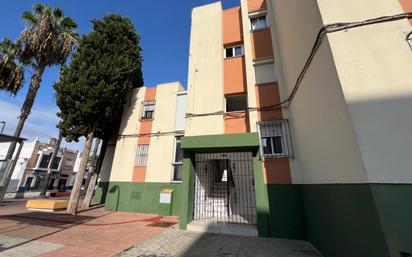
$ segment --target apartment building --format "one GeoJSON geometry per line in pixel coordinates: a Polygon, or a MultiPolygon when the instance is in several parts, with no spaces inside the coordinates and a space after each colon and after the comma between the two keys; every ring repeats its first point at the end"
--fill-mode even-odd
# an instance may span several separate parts
{"type": "Polygon", "coordinates": [[[412,62],[411,22],[397,14],[412,12],[412,5],[407,0],[365,1],[240,0],[240,6],[223,10],[220,2],[194,8],[192,14],[187,92],[177,83],[139,89],[125,108],[117,142],[112,148],[113,165],[102,174],[96,198],[112,210],[179,215],[181,230],[200,222],[212,227],[216,224],[243,224],[255,229],[258,236],[309,240],[326,256],[410,256],[412,249],[411,233],[412,165],[412,137],[408,134],[412,129],[412,84],[410,77],[412,62]],[[328,24],[334,24],[334,30],[320,30],[328,24]]]}
{"type": "MultiPolygon", "coordinates": [[[[11,180],[8,186],[7,192],[15,192],[34,191],[39,190],[43,179],[47,172],[48,166],[53,152],[56,146],[57,139],[53,138],[50,138],[47,143],[41,143],[38,139],[24,144],[15,168],[13,172],[11,180]]],[[[74,166],[76,161],[77,152],[63,147],[65,148],[60,148],[52,166],[52,174],[49,185],[49,189],[56,189],[60,190],[65,189],[68,178],[72,175],[74,166]]],[[[0,157],[6,154],[9,143],[2,143],[0,146],[0,157]]]]}

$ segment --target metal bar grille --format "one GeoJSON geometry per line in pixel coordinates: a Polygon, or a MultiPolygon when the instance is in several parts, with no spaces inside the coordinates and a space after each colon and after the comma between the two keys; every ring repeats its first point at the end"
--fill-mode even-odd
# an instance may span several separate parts
{"type": "Polygon", "coordinates": [[[147,165],[148,149],[149,145],[138,145],[137,148],[135,162],[135,166],[145,166],[147,165]]]}
{"type": "Polygon", "coordinates": [[[252,152],[230,152],[226,153],[197,153],[195,156],[196,168],[194,204],[194,210],[193,219],[211,219],[216,222],[256,224],[256,206],[252,156],[252,152]]]}
{"type": "Polygon", "coordinates": [[[260,152],[261,156],[265,157],[276,158],[289,157],[293,157],[293,154],[291,145],[291,141],[288,122],[287,120],[273,120],[271,121],[261,121],[257,123],[260,137],[260,152]]]}

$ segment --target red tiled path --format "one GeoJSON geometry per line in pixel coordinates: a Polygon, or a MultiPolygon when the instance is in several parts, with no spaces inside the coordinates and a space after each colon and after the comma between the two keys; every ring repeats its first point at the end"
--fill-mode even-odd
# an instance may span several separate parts
{"type": "Polygon", "coordinates": [[[157,222],[162,221],[177,223],[177,217],[163,217],[154,215],[133,213],[115,212],[106,211],[102,207],[82,212],[76,217],[66,215],[63,213],[50,213],[27,211],[24,207],[24,202],[12,201],[0,207],[0,234],[5,236],[22,238],[60,244],[64,246],[57,249],[37,256],[113,256],[135,245],[149,237],[165,230],[166,228],[150,226],[157,222]]]}

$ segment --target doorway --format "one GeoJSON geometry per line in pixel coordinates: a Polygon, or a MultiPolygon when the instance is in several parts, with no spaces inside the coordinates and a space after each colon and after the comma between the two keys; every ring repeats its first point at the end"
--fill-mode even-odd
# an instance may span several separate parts
{"type": "Polygon", "coordinates": [[[217,222],[251,224],[256,224],[256,202],[254,181],[252,152],[224,152],[220,153],[195,153],[195,174],[194,197],[194,209],[193,220],[208,219],[217,222]]]}

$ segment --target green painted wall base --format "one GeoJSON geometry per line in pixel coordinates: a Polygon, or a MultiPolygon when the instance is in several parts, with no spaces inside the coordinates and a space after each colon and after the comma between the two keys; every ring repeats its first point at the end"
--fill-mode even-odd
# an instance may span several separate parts
{"type": "Polygon", "coordinates": [[[107,187],[103,184],[98,186],[98,189],[96,193],[96,199],[100,199],[105,198],[105,208],[108,210],[132,212],[149,213],[163,215],[170,213],[172,215],[179,215],[180,201],[180,194],[181,184],[167,183],[157,183],[147,182],[143,183],[125,182],[110,182],[107,187]],[[159,203],[161,189],[173,189],[172,204],[170,211],[165,210],[163,204],[159,203]]]}
{"type": "Polygon", "coordinates": [[[412,253],[412,185],[398,184],[326,184],[322,185],[266,185],[268,194],[269,206],[269,233],[270,237],[309,240],[326,257],[361,257],[365,256],[382,257],[401,257],[401,252],[412,253]]]}
{"type": "Polygon", "coordinates": [[[109,182],[99,182],[97,186],[93,200],[93,203],[96,204],[103,204],[105,203],[108,190],[109,186],[109,182]]]}

